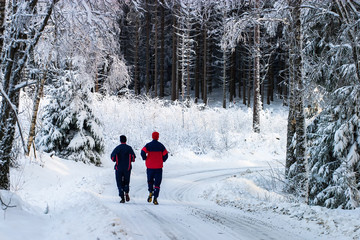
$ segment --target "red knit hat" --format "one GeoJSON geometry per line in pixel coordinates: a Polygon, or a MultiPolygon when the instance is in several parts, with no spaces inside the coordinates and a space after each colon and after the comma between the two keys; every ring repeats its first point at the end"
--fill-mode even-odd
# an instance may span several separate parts
{"type": "Polygon", "coordinates": [[[159,133],[155,131],[155,132],[152,133],[152,137],[154,140],[158,140],[159,138],[159,133]]]}

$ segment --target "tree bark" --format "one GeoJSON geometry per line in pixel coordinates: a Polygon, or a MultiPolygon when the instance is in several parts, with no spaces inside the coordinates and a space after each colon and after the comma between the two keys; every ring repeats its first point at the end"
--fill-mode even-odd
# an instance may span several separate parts
{"type": "Polygon", "coordinates": [[[29,133],[27,147],[27,154],[29,157],[31,146],[32,144],[35,136],[36,124],[38,111],[40,103],[40,100],[43,94],[43,90],[47,76],[48,66],[48,65],[51,58],[49,55],[48,63],[46,65],[45,70],[43,76],[36,87],[36,89],[33,107],[32,119],[31,120],[29,133]]]}
{"type": "Polygon", "coordinates": [[[173,24],[172,43],[172,81],[171,88],[172,86],[171,93],[171,97],[172,101],[175,101],[176,99],[176,77],[177,71],[176,73],[177,67],[176,68],[177,60],[177,41],[176,30],[177,24],[176,17],[177,16],[173,15],[173,24]]]}
{"type": "Polygon", "coordinates": [[[233,102],[235,97],[236,97],[236,49],[235,51],[231,53],[230,73],[230,77],[229,92],[229,102],[233,102]]]}
{"type": "Polygon", "coordinates": [[[207,103],[207,83],[208,85],[207,78],[207,42],[207,29],[205,24],[203,27],[203,47],[203,90],[202,94],[203,98],[203,102],[204,102],[206,106],[207,103]]]}
{"type": "Polygon", "coordinates": [[[155,36],[154,45],[155,50],[154,63],[154,96],[157,97],[158,95],[158,13],[157,15],[158,7],[158,3],[159,2],[155,1],[155,36]]]}
{"type": "Polygon", "coordinates": [[[136,18],[136,23],[135,32],[136,30],[135,37],[135,47],[134,66],[134,91],[136,95],[138,95],[140,94],[140,90],[139,71],[139,53],[140,35],[140,22],[138,15],[136,18]]]}
{"type": "Polygon", "coordinates": [[[145,45],[146,57],[146,83],[145,81],[146,94],[149,94],[150,84],[150,20],[150,8],[148,0],[146,0],[146,22],[146,41],[145,45]]]}
{"type": "Polygon", "coordinates": [[[290,82],[292,89],[290,89],[291,93],[290,98],[291,103],[289,107],[288,128],[287,144],[286,165],[285,171],[286,177],[289,180],[288,185],[288,191],[294,191],[302,195],[307,186],[307,178],[306,171],[307,173],[306,146],[306,132],[304,108],[304,86],[302,72],[302,37],[300,12],[301,0],[290,0],[289,3],[293,21],[291,24],[292,29],[291,30],[292,37],[290,39],[291,42],[290,47],[290,82]],[[292,148],[292,142],[295,132],[296,134],[296,139],[295,149],[292,148]],[[295,131],[293,131],[293,127],[295,127],[295,131]]]}
{"type": "Polygon", "coordinates": [[[162,99],[164,96],[164,78],[165,70],[164,72],[165,64],[165,15],[164,0],[161,0],[161,40],[160,67],[160,93],[159,95],[162,99]]]}
{"type": "MultiPolygon", "coordinates": [[[[260,28],[259,24],[255,24],[254,39],[255,51],[254,72],[254,96],[253,117],[253,128],[254,132],[259,133],[260,131],[260,111],[261,107],[260,92],[260,28]]],[[[256,8],[258,12],[259,10],[259,0],[256,0],[256,8]]],[[[257,12],[257,17],[259,17],[259,15],[257,12]]]]}
{"type": "Polygon", "coordinates": [[[223,108],[227,109],[226,108],[226,52],[227,51],[223,50],[223,108]]]}
{"type": "MultiPolygon", "coordinates": [[[[196,48],[196,58],[195,75],[195,88],[194,90],[195,94],[195,98],[194,102],[197,103],[200,96],[200,79],[201,63],[201,59],[200,61],[201,55],[201,34],[198,34],[196,48]]],[[[197,33],[199,30],[200,29],[197,29],[197,33]]]]}
{"type": "MultiPolygon", "coordinates": [[[[4,28],[5,18],[5,14],[6,0],[0,0],[0,36],[5,36],[4,35],[4,28]]],[[[3,39],[4,41],[3,37],[1,37],[0,40],[0,53],[2,52],[3,44],[3,39]]]]}

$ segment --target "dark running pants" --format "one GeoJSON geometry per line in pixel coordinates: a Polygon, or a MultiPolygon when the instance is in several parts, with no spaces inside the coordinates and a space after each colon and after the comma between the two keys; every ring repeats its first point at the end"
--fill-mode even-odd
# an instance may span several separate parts
{"type": "Polygon", "coordinates": [[[122,198],[124,198],[124,192],[127,193],[129,193],[129,186],[131,170],[127,171],[127,170],[122,171],[120,170],[116,170],[115,173],[116,181],[119,193],[119,196],[122,198]]]}
{"type": "Polygon", "coordinates": [[[160,169],[149,169],[148,167],[147,172],[148,190],[149,192],[153,193],[155,199],[156,198],[159,196],[160,189],[160,185],[162,180],[162,168],[160,169]]]}

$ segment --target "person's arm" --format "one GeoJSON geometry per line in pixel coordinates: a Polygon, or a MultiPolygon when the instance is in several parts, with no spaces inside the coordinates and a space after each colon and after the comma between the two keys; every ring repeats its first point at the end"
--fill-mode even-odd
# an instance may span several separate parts
{"type": "Polygon", "coordinates": [[[111,159],[114,163],[116,160],[116,153],[115,149],[116,151],[116,147],[112,152],[110,158],[111,156],[111,159]]]}
{"type": "Polygon", "coordinates": [[[166,147],[163,152],[163,156],[162,159],[163,157],[163,162],[165,162],[168,158],[168,150],[167,152],[166,147]]]}
{"type": "Polygon", "coordinates": [[[131,147],[131,152],[130,153],[131,157],[131,161],[134,162],[135,162],[136,155],[135,154],[132,148],[131,147]]]}
{"type": "Polygon", "coordinates": [[[146,146],[142,148],[144,149],[141,150],[141,155],[143,160],[146,160],[148,151],[146,148],[146,146]]]}

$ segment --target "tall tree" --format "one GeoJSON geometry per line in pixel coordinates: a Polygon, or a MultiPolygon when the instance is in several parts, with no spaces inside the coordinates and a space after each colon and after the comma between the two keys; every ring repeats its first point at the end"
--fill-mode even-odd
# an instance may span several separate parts
{"type": "Polygon", "coordinates": [[[161,24],[161,28],[160,35],[161,33],[160,39],[161,37],[160,50],[160,90],[159,95],[162,99],[164,97],[165,79],[165,5],[164,0],[160,0],[161,2],[160,7],[161,11],[161,21],[160,26],[161,24]]]}
{"type": "Polygon", "coordinates": [[[324,109],[311,123],[307,129],[309,165],[309,203],[332,208],[339,208],[352,209],[360,206],[359,169],[359,127],[359,100],[359,70],[357,65],[359,50],[355,39],[359,39],[359,4],[353,1],[340,1],[322,2],[314,2],[307,20],[307,32],[305,58],[306,69],[310,79],[316,84],[313,88],[317,96],[325,92],[325,101],[319,106],[324,109]]]}
{"type": "Polygon", "coordinates": [[[194,63],[195,52],[194,50],[195,42],[193,34],[194,25],[195,21],[194,16],[194,6],[192,1],[188,0],[189,1],[183,2],[183,7],[179,17],[179,37],[180,35],[179,47],[181,79],[181,92],[182,100],[189,100],[190,94],[191,82],[194,70],[193,71],[194,63]]]}
{"type": "Polygon", "coordinates": [[[145,7],[146,7],[145,11],[145,15],[146,27],[145,26],[146,36],[145,48],[146,54],[146,83],[145,81],[146,94],[149,94],[150,84],[150,41],[150,32],[151,16],[151,12],[150,7],[149,0],[146,0],[145,7]]]}
{"type": "Polygon", "coordinates": [[[10,186],[9,168],[11,159],[11,152],[14,141],[17,112],[16,108],[19,103],[19,90],[27,84],[22,81],[21,72],[25,66],[30,53],[34,48],[38,42],[47,24],[55,4],[56,0],[52,0],[47,7],[45,13],[42,18],[35,14],[37,8],[39,3],[36,1],[14,1],[9,15],[10,21],[4,26],[7,30],[7,34],[4,38],[4,52],[2,66],[1,65],[3,74],[0,89],[3,96],[1,101],[0,122],[0,189],[4,189],[8,190],[10,186]],[[35,34],[28,35],[24,30],[29,30],[35,34]]]}
{"type": "Polygon", "coordinates": [[[177,80],[176,82],[177,76],[177,58],[178,60],[177,51],[177,37],[176,30],[178,27],[177,20],[177,16],[179,6],[177,2],[175,2],[173,7],[174,11],[173,15],[172,16],[173,21],[172,36],[172,67],[171,94],[171,100],[174,101],[177,99],[177,80]]]}
{"type": "Polygon", "coordinates": [[[155,50],[154,57],[154,96],[157,97],[158,95],[158,1],[156,0],[155,3],[155,11],[154,9],[155,15],[155,21],[154,32],[155,30],[154,45],[155,50]]]}
{"type": "MultiPolygon", "coordinates": [[[[306,132],[304,108],[304,85],[302,54],[302,42],[301,7],[301,1],[295,0],[289,0],[289,5],[291,13],[291,19],[290,58],[291,60],[290,65],[290,79],[293,83],[290,97],[294,100],[293,105],[290,105],[288,121],[290,123],[295,123],[295,132],[288,131],[287,151],[295,151],[294,158],[286,158],[286,166],[290,166],[285,170],[288,174],[285,176],[287,177],[289,190],[297,193],[302,196],[305,196],[307,184],[307,174],[306,143],[306,132]],[[290,145],[291,145],[290,139],[294,133],[296,133],[295,144],[295,148],[291,149],[290,145]],[[290,164],[292,160],[294,164],[290,164]]],[[[293,155],[288,153],[287,152],[287,156],[293,155]]]]}
{"type": "MultiPolygon", "coordinates": [[[[260,24],[258,22],[255,23],[254,36],[255,55],[254,64],[254,96],[253,117],[253,128],[254,132],[259,133],[260,131],[260,112],[261,108],[260,89],[260,24]]],[[[256,0],[255,5],[256,16],[257,20],[256,21],[259,21],[260,16],[259,11],[260,11],[259,0],[256,0]]]]}

